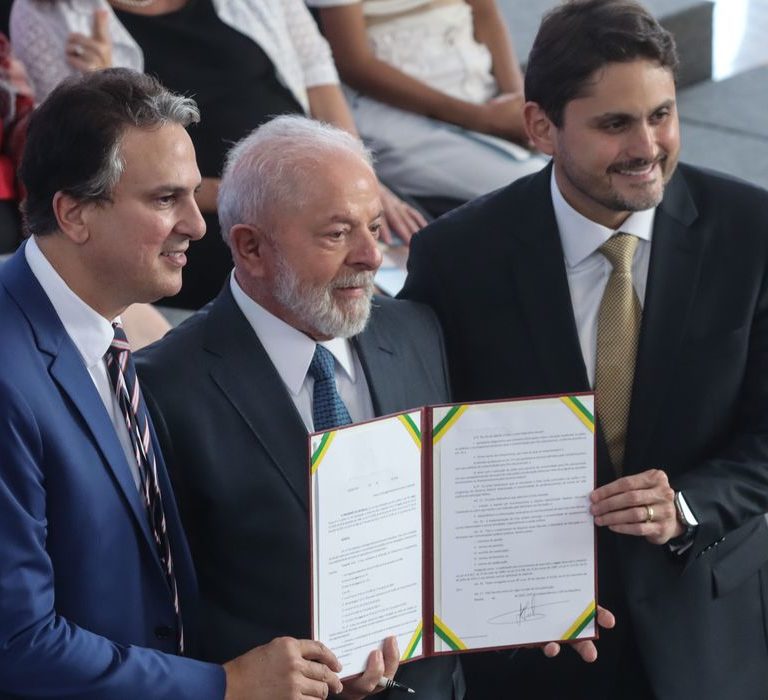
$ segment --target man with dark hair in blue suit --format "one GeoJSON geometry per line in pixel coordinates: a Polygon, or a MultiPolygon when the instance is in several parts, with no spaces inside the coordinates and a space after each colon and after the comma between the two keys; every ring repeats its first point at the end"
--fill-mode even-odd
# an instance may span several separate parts
{"type": "Polygon", "coordinates": [[[152,301],[179,291],[187,246],[204,234],[204,224],[194,198],[201,179],[186,126],[200,118],[192,100],[169,93],[153,79],[126,70],[110,70],[70,79],[54,91],[33,117],[21,174],[28,191],[26,226],[31,238],[0,271],[0,666],[0,697],[103,699],[320,698],[341,690],[336,658],[319,643],[282,637],[220,666],[184,658],[194,644],[195,577],[160,450],[140,392],[119,317],[130,303],[152,301]]]}

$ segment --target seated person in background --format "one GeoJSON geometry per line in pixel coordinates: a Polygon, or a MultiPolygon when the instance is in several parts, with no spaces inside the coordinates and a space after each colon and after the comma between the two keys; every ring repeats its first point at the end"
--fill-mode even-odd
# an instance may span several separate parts
{"type": "Polygon", "coordinates": [[[0,31],[8,37],[9,31],[9,23],[12,0],[5,0],[0,3],[0,31]]]}
{"type": "Polygon", "coordinates": [[[505,185],[519,177],[540,169],[546,161],[528,150],[522,115],[522,74],[507,30],[494,0],[306,0],[311,7],[319,8],[322,30],[331,45],[335,61],[344,82],[349,86],[348,100],[361,135],[376,153],[378,173],[410,196],[449,197],[464,201],[505,185]]]}
{"type": "Polygon", "coordinates": [[[21,241],[21,223],[19,209],[20,194],[16,174],[16,166],[22,150],[27,120],[34,106],[33,94],[23,64],[11,54],[10,44],[4,35],[0,33],[0,255],[12,252],[21,241]]]}
{"type": "MultiPolygon", "coordinates": [[[[204,180],[197,198],[210,234],[191,254],[181,293],[167,303],[184,308],[199,308],[216,295],[232,265],[231,257],[218,232],[216,193],[226,148],[278,113],[301,113],[357,133],[340,87],[330,51],[302,0],[156,0],[141,3],[99,0],[16,0],[11,15],[11,35],[41,99],[66,75],[115,65],[152,73],[173,91],[194,95],[204,117],[190,132],[204,180]]],[[[425,223],[422,215],[382,187],[382,199],[391,228],[407,239],[425,223]]]]}

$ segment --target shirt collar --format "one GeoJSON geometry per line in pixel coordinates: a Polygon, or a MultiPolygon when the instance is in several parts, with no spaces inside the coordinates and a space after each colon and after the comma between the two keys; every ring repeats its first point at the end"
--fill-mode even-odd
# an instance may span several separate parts
{"type": "Polygon", "coordinates": [[[48,297],[63,325],[65,330],[76,347],[86,366],[90,368],[102,361],[114,337],[114,332],[110,322],[82,300],[67,284],[50,263],[37,245],[36,239],[33,235],[25,245],[25,258],[32,272],[48,297]]]}
{"type": "MultiPolygon", "coordinates": [[[[551,175],[550,189],[556,220],[560,234],[565,259],[568,267],[573,268],[591,255],[616,232],[587,218],[573,208],[564,198],[556,182],[554,166],[551,175]]],[[[624,221],[619,230],[634,235],[647,242],[651,241],[656,208],[634,212],[624,221]]]]}
{"type": "MultiPolygon", "coordinates": [[[[235,301],[256,334],[284,383],[293,395],[298,395],[303,385],[317,345],[316,341],[263,308],[243,291],[236,279],[233,271],[230,278],[230,288],[235,301]]],[[[340,366],[353,382],[355,381],[355,369],[350,342],[344,338],[336,338],[319,343],[330,351],[340,366]]]]}

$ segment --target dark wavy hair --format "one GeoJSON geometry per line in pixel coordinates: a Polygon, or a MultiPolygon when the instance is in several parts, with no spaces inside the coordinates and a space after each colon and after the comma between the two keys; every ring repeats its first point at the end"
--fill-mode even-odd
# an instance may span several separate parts
{"type": "Polygon", "coordinates": [[[632,0],[571,0],[545,14],[530,53],[525,75],[525,100],[536,102],[558,128],[562,126],[564,109],[567,103],[583,94],[593,75],[606,64],[627,62],[639,59],[651,60],[668,69],[676,76],[679,62],[673,37],[646,9],[632,0]]]}
{"type": "Polygon", "coordinates": [[[177,123],[185,127],[199,121],[199,112],[194,100],[169,92],[154,78],[128,69],[114,68],[69,78],[56,87],[33,114],[29,126],[20,172],[27,194],[23,207],[25,232],[29,235],[45,235],[57,231],[58,225],[52,205],[54,195],[60,191],[81,200],[108,201],[123,171],[124,163],[120,152],[122,136],[127,128],[152,129],[167,123],[177,123]]]}

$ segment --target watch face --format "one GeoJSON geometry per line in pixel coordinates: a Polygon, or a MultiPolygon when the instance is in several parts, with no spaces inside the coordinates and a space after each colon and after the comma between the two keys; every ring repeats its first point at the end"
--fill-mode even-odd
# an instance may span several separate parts
{"type": "Polygon", "coordinates": [[[674,503],[678,520],[689,531],[695,527],[695,523],[691,522],[687,516],[682,500],[681,492],[675,492],[674,503]]]}

